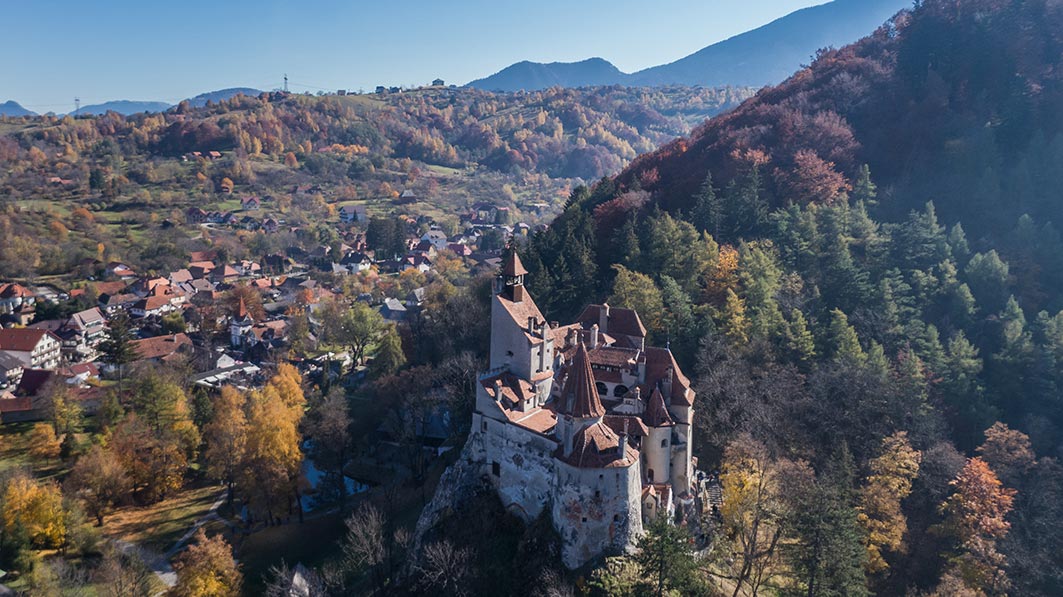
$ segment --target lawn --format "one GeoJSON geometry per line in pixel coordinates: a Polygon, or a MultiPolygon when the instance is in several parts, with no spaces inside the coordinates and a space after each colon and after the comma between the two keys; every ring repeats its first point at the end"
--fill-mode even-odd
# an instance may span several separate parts
{"type": "MultiPolygon", "coordinates": [[[[23,423],[7,423],[0,426],[0,474],[14,469],[27,469],[37,478],[51,478],[61,476],[69,469],[63,462],[57,459],[43,460],[36,459],[29,454],[26,434],[35,424],[31,422],[23,423]]],[[[85,437],[79,437],[83,442],[85,437]]]]}
{"type": "Polygon", "coordinates": [[[138,544],[142,547],[160,553],[165,553],[180,539],[195,522],[206,515],[212,505],[221,493],[221,487],[209,485],[189,488],[157,504],[145,507],[129,507],[123,508],[107,517],[102,532],[108,537],[138,544]]]}

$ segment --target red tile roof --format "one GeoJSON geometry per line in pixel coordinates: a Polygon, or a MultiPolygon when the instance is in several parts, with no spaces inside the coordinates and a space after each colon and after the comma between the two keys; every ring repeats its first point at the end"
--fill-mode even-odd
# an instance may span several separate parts
{"type": "Polygon", "coordinates": [[[46,336],[51,336],[57,343],[60,339],[47,330],[22,328],[12,328],[10,329],[0,329],[0,350],[6,350],[24,352],[32,352],[36,347],[46,336]]]}
{"type": "Polygon", "coordinates": [[[595,381],[586,347],[581,343],[570,366],[563,390],[559,400],[558,412],[580,418],[591,418],[604,416],[606,412],[602,404],[595,385],[595,381]]]}
{"type": "Polygon", "coordinates": [[[667,408],[664,398],[659,389],[655,388],[651,397],[644,416],[645,420],[647,426],[656,428],[673,426],[674,422],[667,408]]]}
{"type": "Polygon", "coordinates": [[[163,336],[134,341],[132,343],[135,350],[142,360],[162,359],[172,355],[187,347],[191,348],[193,344],[190,338],[184,333],[180,333],[172,336],[163,336]]]}
{"type": "Polygon", "coordinates": [[[579,468],[613,468],[626,467],[638,462],[639,453],[628,444],[622,456],[619,452],[619,435],[603,422],[597,422],[577,432],[573,439],[573,450],[568,456],[563,456],[563,447],[559,449],[556,455],[562,461],[579,468]]]}

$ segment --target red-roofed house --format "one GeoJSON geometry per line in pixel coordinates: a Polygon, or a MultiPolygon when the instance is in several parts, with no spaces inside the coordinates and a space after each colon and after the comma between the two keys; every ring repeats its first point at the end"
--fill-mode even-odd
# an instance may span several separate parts
{"type": "Polygon", "coordinates": [[[14,329],[0,329],[0,351],[18,359],[26,369],[39,369],[54,370],[59,364],[60,359],[61,341],[56,335],[46,330],[18,328],[14,329]]]}

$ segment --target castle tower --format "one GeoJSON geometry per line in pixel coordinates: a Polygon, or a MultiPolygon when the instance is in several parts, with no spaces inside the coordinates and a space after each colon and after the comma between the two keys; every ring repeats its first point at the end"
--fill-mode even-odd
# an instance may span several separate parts
{"type": "Polygon", "coordinates": [[[575,355],[569,366],[569,370],[557,407],[559,436],[562,448],[562,454],[566,457],[570,456],[573,450],[573,438],[581,431],[594,424],[601,423],[606,412],[598,394],[588,352],[584,343],[580,342],[575,355]]]}
{"type": "Polygon", "coordinates": [[[650,484],[668,484],[671,480],[671,455],[672,431],[675,423],[669,412],[662,393],[659,388],[655,388],[650,398],[644,417],[644,421],[649,431],[646,441],[643,446],[643,451],[646,482],[650,484]]]}

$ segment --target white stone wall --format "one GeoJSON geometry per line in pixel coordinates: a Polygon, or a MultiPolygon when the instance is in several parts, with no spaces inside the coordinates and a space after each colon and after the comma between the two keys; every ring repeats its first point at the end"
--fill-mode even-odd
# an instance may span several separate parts
{"type": "Polygon", "coordinates": [[[538,516],[551,497],[556,471],[552,454],[557,444],[551,440],[510,424],[476,414],[473,423],[474,427],[469,442],[472,447],[469,454],[495,487],[504,506],[510,511],[529,522],[538,516]]]}
{"type": "Polygon", "coordinates": [[[595,469],[581,469],[557,462],[557,484],[553,495],[552,514],[553,521],[562,541],[562,560],[569,569],[577,568],[609,549],[631,551],[642,532],[641,509],[641,474],[638,461],[626,468],[595,469]]]}

